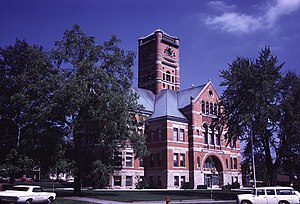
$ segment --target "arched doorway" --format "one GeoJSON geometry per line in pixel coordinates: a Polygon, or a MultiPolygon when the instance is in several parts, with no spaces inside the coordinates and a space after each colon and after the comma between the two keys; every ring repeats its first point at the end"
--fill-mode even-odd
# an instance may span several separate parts
{"type": "Polygon", "coordinates": [[[207,187],[212,188],[217,188],[222,186],[223,184],[223,169],[222,164],[220,160],[217,156],[211,155],[205,159],[205,160],[203,164],[204,180],[204,185],[207,185],[207,187]]]}

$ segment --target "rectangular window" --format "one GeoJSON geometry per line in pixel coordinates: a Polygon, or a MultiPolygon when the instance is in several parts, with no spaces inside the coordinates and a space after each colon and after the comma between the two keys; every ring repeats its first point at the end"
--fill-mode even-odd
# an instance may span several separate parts
{"type": "Polygon", "coordinates": [[[178,155],[179,154],[175,153],[173,155],[173,161],[174,167],[178,167],[179,166],[178,155]]]}
{"type": "Polygon", "coordinates": [[[203,132],[203,140],[205,144],[208,144],[208,132],[203,132]]]}
{"type": "Polygon", "coordinates": [[[206,114],[209,114],[209,104],[210,103],[206,102],[206,114]]]}
{"type": "Polygon", "coordinates": [[[158,128],[157,132],[158,136],[157,141],[160,141],[158,142],[162,141],[162,132],[161,128],[158,128]]]}
{"type": "Polygon", "coordinates": [[[236,169],[237,169],[237,158],[234,158],[233,161],[233,168],[236,169]]]}
{"type": "Polygon", "coordinates": [[[184,142],[184,129],[180,129],[180,141],[183,142],[184,142]]]}
{"type": "Polygon", "coordinates": [[[220,138],[219,134],[216,134],[215,137],[216,141],[216,145],[220,145],[220,138]]]}
{"type": "Polygon", "coordinates": [[[214,137],[213,133],[209,133],[210,137],[209,136],[210,144],[214,145],[214,137]]]}
{"type": "Polygon", "coordinates": [[[201,111],[204,115],[205,113],[205,102],[203,101],[201,101],[201,111]]]}
{"type": "Polygon", "coordinates": [[[153,176],[150,176],[149,178],[149,182],[150,186],[154,186],[154,181],[153,176]]]}
{"type": "Polygon", "coordinates": [[[228,159],[226,159],[226,168],[227,170],[229,166],[228,165],[228,159]]]}
{"type": "Polygon", "coordinates": [[[185,182],[185,176],[181,176],[181,181],[180,182],[182,186],[185,182]]]}
{"type": "Polygon", "coordinates": [[[161,154],[159,152],[157,155],[157,166],[160,167],[161,167],[161,159],[162,161],[161,154]]]}
{"type": "Polygon", "coordinates": [[[214,104],[214,115],[217,115],[217,104],[214,104]]]}
{"type": "Polygon", "coordinates": [[[273,189],[266,189],[267,196],[268,195],[275,195],[275,190],[273,189]]]}
{"type": "Polygon", "coordinates": [[[174,186],[179,186],[179,176],[174,176],[174,186]]]}
{"type": "Polygon", "coordinates": [[[120,152],[115,152],[114,157],[114,166],[117,167],[122,167],[122,153],[120,152]]]}
{"type": "Polygon", "coordinates": [[[158,176],[157,178],[157,182],[159,183],[157,183],[160,188],[162,185],[161,180],[161,176],[158,176]]]}
{"type": "Polygon", "coordinates": [[[257,195],[265,195],[265,189],[257,189],[257,195]]]}
{"type": "Polygon", "coordinates": [[[150,167],[154,167],[154,159],[153,154],[150,154],[150,167]]]}
{"type": "Polygon", "coordinates": [[[141,157],[141,159],[139,159],[139,165],[140,167],[144,167],[144,161],[141,157]]]}
{"type": "Polygon", "coordinates": [[[181,167],[185,167],[185,154],[182,154],[181,152],[180,157],[180,165],[181,167]]]}
{"type": "Polygon", "coordinates": [[[200,168],[200,157],[197,157],[197,167],[200,168]]]}
{"type": "Polygon", "coordinates": [[[115,176],[113,177],[114,179],[114,186],[121,186],[121,176],[115,176]]]}
{"type": "Polygon", "coordinates": [[[154,131],[152,129],[150,132],[150,141],[148,142],[153,143],[154,141],[154,131]]]}
{"type": "Polygon", "coordinates": [[[230,168],[233,169],[233,160],[234,159],[230,158],[230,168]]]}
{"type": "Polygon", "coordinates": [[[126,167],[132,167],[133,165],[133,153],[129,152],[126,152],[126,167]]]}
{"type": "Polygon", "coordinates": [[[126,176],[126,186],[132,186],[133,185],[133,181],[132,176],[126,176]]]}
{"type": "Polygon", "coordinates": [[[213,115],[213,105],[214,104],[210,103],[210,115],[213,115]]]}
{"type": "Polygon", "coordinates": [[[174,141],[178,141],[178,128],[173,128],[173,139],[174,141]]]}

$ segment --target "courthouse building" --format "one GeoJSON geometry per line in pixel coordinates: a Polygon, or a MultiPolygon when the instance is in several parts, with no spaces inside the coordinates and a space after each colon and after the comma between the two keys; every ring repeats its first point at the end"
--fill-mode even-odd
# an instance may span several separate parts
{"type": "Polygon", "coordinates": [[[219,96],[211,81],[204,84],[181,90],[180,86],[179,39],[169,35],[160,30],[157,30],[148,36],[139,39],[138,64],[138,87],[133,89],[140,95],[138,102],[144,106],[143,114],[147,119],[144,129],[147,139],[147,145],[150,155],[142,160],[136,159],[134,157],[133,149],[129,147],[119,154],[119,165],[123,166],[120,170],[116,170],[110,179],[110,188],[135,188],[138,182],[146,179],[150,186],[156,188],[174,189],[179,188],[187,181],[195,188],[205,185],[211,188],[218,188],[237,181],[241,184],[242,180],[240,164],[240,145],[238,140],[235,145],[226,145],[225,135],[226,131],[219,125],[217,116],[221,111],[219,104],[219,96]]]}

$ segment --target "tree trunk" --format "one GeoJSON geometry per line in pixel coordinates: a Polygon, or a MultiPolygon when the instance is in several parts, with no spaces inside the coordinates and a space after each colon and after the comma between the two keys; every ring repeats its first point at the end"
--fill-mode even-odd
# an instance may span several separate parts
{"type": "Polygon", "coordinates": [[[75,173],[74,178],[74,194],[77,195],[81,195],[82,179],[82,177],[80,171],[79,171],[75,173]]]}
{"type": "Polygon", "coordinates": [[[276,184],[275,179],[275,171],[276,173],[275,165],[273,163],[270,149],[269,140],[268,138],[263,138],[263,145],[265,150],[266,162],[266,166],[268,178],[269,184],[270,186],[274,186],[276,184]]]}

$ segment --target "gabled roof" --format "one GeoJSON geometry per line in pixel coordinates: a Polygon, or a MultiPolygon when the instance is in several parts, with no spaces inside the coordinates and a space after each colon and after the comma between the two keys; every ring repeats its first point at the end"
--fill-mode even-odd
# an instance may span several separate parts
{"type": "Polygon", "coordinates": [[[133,89],[139,96],[138,100],[138,104],[143,105],[144,109],[144,111],[153,113],[154,108],[155,96],[150,90],[142,89],[143,88],[134,87],[133,89]]]}
{"type": "Polygon", "coordinates": [[[155,101],[154,110],[153,114],[149,117],[149,120],[164,118],[175,120],[183,121],[187,122],[187,118],[180,112],[178,108],[177,93],[174,91],[168,89],[164,89],[160,93],[156,95],[155,101]]]}
{"type": "Polygon", "coordinates": [[[191,96],[194,99],[196,99],[206,85],[207,84],[203,84],[203,85],[198,86],[183,90],[178,93],[178,108],[180,109],[185,107],[190,104],[191,96]]]}
{"type": "Polygon", "coordinates": [[[149,120],[152,120],[164,118],[180,121],[187,122],[187,118],[184,116],[180,110],[191,104],[191,98],[195,102],[202,94],[206,88],[212,84],[210,80],[208,83],[183,90],[178,93],[172,90],[166,89],[163,90],[155,96],[151,91],[145,89],[134,87],[134,91],[139,94],[138,103],[144,106],[144,112],[150,115],[149,120]]]}

